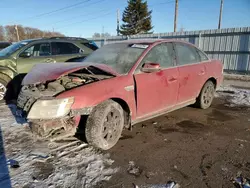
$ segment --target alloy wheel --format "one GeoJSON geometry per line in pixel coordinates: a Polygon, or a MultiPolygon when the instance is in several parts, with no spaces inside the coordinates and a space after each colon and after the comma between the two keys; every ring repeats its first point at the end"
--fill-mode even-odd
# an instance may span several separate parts
{"type": "Polygon", "coordinates": [[[0,101],[4,99],[5,94],[7,90],[5,85],[2,83],[0,83],[0,101]]]}
{"type": "Polygon", "coordinates": [[[120,128],[120,123],[121,119],[119,111],[115,110],[117,109],[112,109],[107,115],[105,119],[103,124],[102,135],[103,139],[107,141],[109,144],[109,142],[113,142],[118,136],[120,136],[118,132],[119,126],[120,128]]]}
{"type": "Polygon", "coordinates": [[[214,97],[214,86],[212,85],[207,85],[207,86],[204,90],[203,96],[202,99],[204,104],[209,106],[212,102],[214,97]]]}

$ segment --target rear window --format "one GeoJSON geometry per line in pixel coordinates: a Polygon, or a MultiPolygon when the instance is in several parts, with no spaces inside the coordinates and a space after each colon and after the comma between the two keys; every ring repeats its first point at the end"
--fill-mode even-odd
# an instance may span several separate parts
{"type": "Polygon", "coordinates": [[[204,53],[197,49],[197,51],[201,59],[201,61],[208,61],[209,59],[208,58],[204,53]]]}
{"type": "Polygon", "coordinates": [[[194,47],[184,44],[178,43],[177,44],[176,42],[176,47],[178,59],[179,61],[178,60],[179,65],[186,65],[194,63],[196,63],[200,62],[200,57],[194,47]]]}

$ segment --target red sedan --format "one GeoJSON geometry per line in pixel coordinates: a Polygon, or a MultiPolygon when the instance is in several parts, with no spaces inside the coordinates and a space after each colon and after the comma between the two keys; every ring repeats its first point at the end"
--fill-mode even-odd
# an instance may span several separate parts
{"type": "Polygon", "coordinates": [[[18,105],[25,112],[33,130],[43,136],[59,136],[74,135],[78,127],[84,126],[86,139],[88,143],[102,149],[106,150],[114,146],[120,138],[123,128],[128,128],[137,123],[186,106],[193,104],[203,109],[207,109],[211,105],[216,88],[221,84],[223,77],[223,66],[221,62],[217,60],[210,60],[205,53],[193,45],[182,41],[170,40],[145,40],[135,41],[131,40],[125,42],[109,44],[97,50],[90,55],[81,63],[47,64],[37,64],[28,75],[23,79],[23,86],[18,99],[18,105]]]}

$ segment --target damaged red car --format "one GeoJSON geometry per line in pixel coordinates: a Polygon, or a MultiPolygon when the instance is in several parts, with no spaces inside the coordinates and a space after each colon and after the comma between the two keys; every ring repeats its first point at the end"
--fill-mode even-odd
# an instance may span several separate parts
{"type": "Polygon", "coordinates": [[[74,135],[79,127],[84,127],[85,136],[88,143],[96,147],[106,150],[114,146],[118,141],[124,128],[128,128],[137,123],[163,114],[192,104],[203,109],[207,109],[211,105],[216,88],[222,83],[223,75],[223,66],[221,62],[217,60],[212,60],[202,51],[193,45],[185,42],[174,40],[143,40],[137,41],[129,40],[129,41],[105,45],[88,56],[83,62],[77,63],[47,64],[49,65],[40,64],[36,65],[24,79],[22,84],[22,88],[18,98],[18,107],[22,109],[27,116],[33,130],[42,136],[49,137],[60,137],[74,135]]]}

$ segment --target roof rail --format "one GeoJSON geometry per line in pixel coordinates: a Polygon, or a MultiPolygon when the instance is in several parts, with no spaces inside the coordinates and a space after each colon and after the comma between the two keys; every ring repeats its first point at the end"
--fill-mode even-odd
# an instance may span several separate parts
{"type": "Polygon", "coordinates": [[[74,40],[84,40],[89,41],[87,39],[78,37],[51,37],[48,39],[61,39],[74,40]]]}

